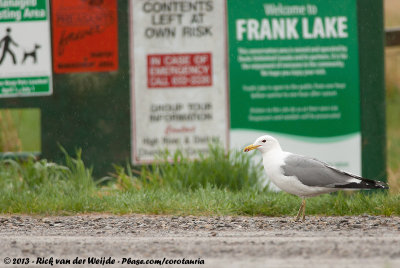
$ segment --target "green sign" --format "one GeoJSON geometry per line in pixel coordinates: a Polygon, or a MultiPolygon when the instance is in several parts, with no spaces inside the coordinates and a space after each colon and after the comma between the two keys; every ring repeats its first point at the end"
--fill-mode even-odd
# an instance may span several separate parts
{"type": "Polygon", "coordinates": [[[0,22],[9,22],[30,21],[38,21],[47,19],[47,1],[45,0],[1,0],[0,3],[0,22]]]}
{"type": "Polygon", "coordinates": [[[24,96],[47,95],[52,94],[52,74],[50,36],[50,26],[48,16],[48,0],[0,1],[0,97],[13,97],[24,96]]]}
{"type": "Polygon", "coordinates": [[[297,0],[277,2],[269,0],[251,1],[228,0],[229,53],[230,59],[231,135],[233,145],[245,139],[253,140],[260,134],[269,133],[281,140],[285,149],[318,157],[334,165],[361,174],[360,95],[356,0],[325,1],[309,0],[297,0]],[[348,152],[346,157],[340,156],[343,151],[348,152]]]}

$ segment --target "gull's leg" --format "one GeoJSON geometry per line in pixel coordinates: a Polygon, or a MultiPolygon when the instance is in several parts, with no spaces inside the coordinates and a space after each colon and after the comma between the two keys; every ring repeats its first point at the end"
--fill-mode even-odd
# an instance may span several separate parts
{"type": "Polygon", "coordinates": [[[295,221],[298,221],[300,218],[304,205],[304,198],[303,200],[300,207],[297,215],[295,219],[295,221]]]}
{"type": "Polygon", "coordinates": [[[305,219],[305,215],[306,205],[306,201],[304,198],[302,202],[303,204],[303,215],[302,220],[304,223],[305,219]]]}

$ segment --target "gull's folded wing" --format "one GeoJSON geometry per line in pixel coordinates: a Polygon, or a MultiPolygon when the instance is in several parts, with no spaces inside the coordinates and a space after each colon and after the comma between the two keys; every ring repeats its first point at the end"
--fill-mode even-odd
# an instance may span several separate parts
{"type": "Polygon", "coordinates": [[[316,159],[306,157],[299,155],[291,154],[285,158],[284,163],[281,167],[285,176],[295,176],[299,181],[305,185],[310,186],[331,188],[358,189],[369,189],[380,188],[387,189],[388,187],[384,182],[376,181],[368,179],[339,170],[327,164],[316,159]]]}

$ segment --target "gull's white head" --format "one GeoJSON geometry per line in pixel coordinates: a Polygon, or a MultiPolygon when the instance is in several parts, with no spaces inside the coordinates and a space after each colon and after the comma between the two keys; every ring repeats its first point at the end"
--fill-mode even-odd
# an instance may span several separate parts
{"type": "Polygon", "coordinates": [[[263,154],[270,151],[274,149],[281,149],[281,148],[278,141],[273,137],[268,135],[264,135],[256,139],[256,141],[252,144],[244,148],[244,152],[248,152],[255,149],[259,150],[263,154]]]}

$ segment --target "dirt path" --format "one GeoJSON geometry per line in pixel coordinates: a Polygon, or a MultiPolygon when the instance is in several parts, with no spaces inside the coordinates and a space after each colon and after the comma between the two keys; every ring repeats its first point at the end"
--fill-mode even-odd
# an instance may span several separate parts
{"type": "Polygon", "coordinates": [[[0,217],[0,267],[51,267],[51,258],[55,267],[99,267],[103,262],[115,260],[114,264],[104,266],[113,267],[160,267],[160,265],[135,265],[137,260],[175,262],[167,267],[341,267],[400,267],[400,218],[367,216],[353,217],[309,217],[305,223],[294,223],[291,218],[245,217],[182,217],[133,215],[125,216],[92,215],[86,216],[50,217],[4,216],[0,217]],[[21,265],[4,264],[6,256],[10,258],[12,263],[17,258],[29,259],[29,265],[21,265]],[[72,264],[56,265],[55,259],[68,261],[72,264]],[[192,260],[200,265],[183,265],[178,263],[192,260]],[[75,260],[85,261],[85,265],[73,265],[75,260]],[[98,260],[99,264],[95,265],[88,264],[89,257],[92,262],[98,260]],[[38,264],[45,261],[50,264],[38,264]]]}

